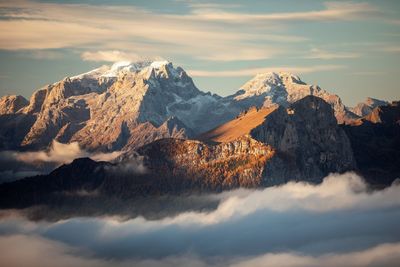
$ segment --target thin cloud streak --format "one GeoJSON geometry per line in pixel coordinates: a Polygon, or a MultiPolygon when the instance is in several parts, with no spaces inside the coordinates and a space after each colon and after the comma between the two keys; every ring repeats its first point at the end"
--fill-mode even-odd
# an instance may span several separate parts
{"type": "Polygon", "coordinates": [[[122,51],[116,50],[101,50],[99,51],[88,51],[84,52],[81,54],[81,58],[85,61],[93,61],[97,62],[102,61],[108,62],[129,61],[137,61],[142,60],[144,59],[140,56],[136,54],[127,53],[122,51]]]}
{"type": "Polygon", "coordinates": [[[320,49],[316,48],[313,48],[308,55],[307,55],[303,58],[312,59],[321,59],[325,60],[336,59],[350,59],[359,58],[361,55],[359,53],[349,52],[333,52],[320,49]]]}
{"type": "Polygon", "coordinates": [[[316,11],[291,12],[264,14],[249,14],[229,12],[225,12],[221,10],[213,9],[199,9],[193,11],[195,19],[230,22],[236,23],[241,22],[268,21],[277,22],[309,21],[334,21],[339,20],[346,21],[371,18],[371,16],[380,14],[379,10],[375,7],[367,3],[341,2],[327,2],[325,5],[325,9],[316,11]]]}
{"type": "Polygon", "coordinates": [[[263,68],[252,68],[235,70],[225,71],[220,71],[198,70],[189,70],[188,72],[191,76],[196,77],[234,77],[247,76],[251,76],[255,75],[259,73],[274,72],[288,72],[296,74],[312,73],[343,69],[347,66],[339,65],[318,65],[309,67],[305,66],[295,67],[282,67],[282,66],[263,68]]]}

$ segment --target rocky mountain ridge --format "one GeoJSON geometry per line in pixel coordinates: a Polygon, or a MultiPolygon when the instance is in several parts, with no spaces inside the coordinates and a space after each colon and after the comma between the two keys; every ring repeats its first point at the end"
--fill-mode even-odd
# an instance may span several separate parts
{"type": "Polygon", "coordinates": [[[84,192],[88,195],[95,194],[122,199],[132,199],[144,196],[153,196],[169,194],[179,194],[191,192],[219,192],[223,190],[241,187],[257,187],[263,185],[262,174],[266,161],[273,156],[274,152],[272,148],[249,137],[244,136],[232,142],[214,146],[210,146],[199,141],[167,138],[153,142],[141,148],[137,152],[124,155],[118,163],[96,162],[88,158],[75,159],[71,164],[61,166],[49,174],[24,179],[0,185],[0,208],[22,208],[49,203],[55,199],[61,200],[64,195],[70,196],[75,194],[79,197],[78,192],[84,192]],[[21,194],[15,195],[15,190],[21,194]]]}
{"type": "Polygon", "coordinates": [[[167,137],[186,138],[195,136],[233,119],[245,110],[253,106],[259,108],[280,105],[286,107],[292,103],[308,95],[314,95],[322,98],[334,108],[336,117],[339,123],[358,118],[349,108],[345,107],[338,96],[331,94],[317,86],[307,85],[299,77],[286,73],[271,73],[259,74],[247,83],[235,94],[225,97],[200,91],[182,68],[173,66],[171,62],[164,61],[120,62],[110,66],[104,66],[86,73],[67,78],[38,90],[32,96],[29,101],[20,96],[5,96],[0,99],[0,122],[2,126],[0,130],[0,149],[27,150],[45,149],[54,140],[65,143],[78,142],[82,148],[92,151],[109,151],[134,149],[158,139],[167,137]]]}

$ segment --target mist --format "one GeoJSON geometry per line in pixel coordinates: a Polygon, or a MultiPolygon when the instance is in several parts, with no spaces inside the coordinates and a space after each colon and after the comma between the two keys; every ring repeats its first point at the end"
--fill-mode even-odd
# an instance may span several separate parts
{"type": "Polygon", "coordinates": [[[51,146],[46,150],[22,152],[18,151],[0,151],[0,183],[11,181],[23,178],[25,177],[48,173],[60,165],[71,163],[75,158],[89,157],[94,160],[99,161],[111,161],[121,155],[121,151],[117,151],[106,153],[96,152],[98,153],[91,153],[81,148],[77,142],[73,142],[68,144],[64,144],[53,140],[51,146]]]}
{"type": "Polygon", "coordinates": [[[0,219],[0,261],[5,262],[7,266],[133,266],[329,266],[379,266],[397,266],[400,259],[400,233],[397,229],[400,221],[400,185],[396,182],[386,189],[378,191],[371,191],[361,177],[353,173],[346,173],[341,175],[331,175],[325,178],[322,184],[316,185],[291,182],[281,186],[266,188],[262,190],[239,190],[203,196],[211,200],[218,200],[219,204],[214,210],[205,212],[193,211],[155,220],[150,220],[140,217],[128,219],[118,216],[86,217],[71,218],[54,222],[42,221],[36,222],[28,220],[17,211],[10,211],[0,219]],[[9,249],[17,247],[22,249],[9,249]]]}

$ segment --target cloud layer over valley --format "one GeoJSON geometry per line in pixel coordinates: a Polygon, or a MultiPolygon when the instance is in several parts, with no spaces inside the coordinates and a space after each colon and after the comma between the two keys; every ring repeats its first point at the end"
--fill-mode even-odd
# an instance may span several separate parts
{"type": "Polygon", "coordinates": [[[239,190],[206,196],[207,198],[221,200],[216,210],[205,212],[185,212],[176,216],[155,220],[147,220],[142,217],[126,220],[120,217],[74,218],[51,223],[46,221],[32,222],[14,212],[3,214],[0,224],[0,247],[3,252],[0,256],[0,260],[10,266],[24,265],[29,266],[76,266],[132,266],[297,266],[344,266],[350,263],[354,266],[396,266],[400,259],[400,234],[397,229],[400,218],[400,185],[396,183],[381,191],[370,191],[360,177],[352,173],[348,173],[341,175],[330,175],[319,185],[292,182],[282,186],[268,188],[261,190],[239,190]],[[36,255],[42,255],[45,251],[47,256],[39,259],[36,255]],[[25,248],[19,250],[9,249],[16,247],[25,248]]]}

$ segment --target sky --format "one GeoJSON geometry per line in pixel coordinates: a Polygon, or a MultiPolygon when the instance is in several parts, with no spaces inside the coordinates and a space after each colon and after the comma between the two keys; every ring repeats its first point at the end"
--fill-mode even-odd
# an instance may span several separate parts
{"type": "Polygon", "coordinates": [[[0,95],[19,94],[29,98],[32,93],[43,86],[103,65],[123,60],[164,59],[171,61],[174,65],[183,67],[193,79],[199,89],[223,95],[232,94],[257,73],[273,71],[288,71],[300,76],[306,83],[319,85],[330,92],[338,94],[346,104],[352,106],[369,96],[386,100],[399,100],[400,96],[397,80],[400,74],[400,1],[395,0],[333,1],[280,0],[251,1],[247,0],[217,1],[184,0],[86,1],[0,1],[0,95]]]}

